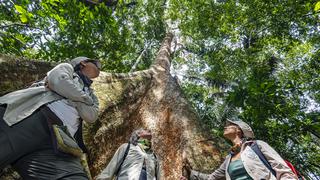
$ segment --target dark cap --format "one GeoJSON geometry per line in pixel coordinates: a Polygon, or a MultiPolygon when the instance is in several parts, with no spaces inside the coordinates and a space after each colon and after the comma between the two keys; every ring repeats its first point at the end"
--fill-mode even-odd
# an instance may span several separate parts
{"type": "Polygon", "coordinates": [[[87,57],[79,56],[81,57],[77,57],[73,59],[69,62],[73,67],[74,68],[79,64],[84,61],[90,61],[97,62],[95,63],[100,70],[101,66],[101,64],[99,68],[98,66],[98,62],[100,64],[99,60],[95,59],[91,59],[87,57]]]}

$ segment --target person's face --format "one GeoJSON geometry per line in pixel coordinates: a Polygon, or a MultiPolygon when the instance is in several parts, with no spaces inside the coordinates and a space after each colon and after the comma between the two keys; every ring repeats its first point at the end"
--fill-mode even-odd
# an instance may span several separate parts
{"type": "Polygon", "coordinates": [[[152,139],[152,135],[150,130],[144,130],[139,133],[139,137],[142,138],[150,140],[152,139]]]}
{"type": "Polygon", "coordinates": [[[227,139],[231,138],[236,137],[239,132],[241,132],[241,131],[238,126],[233,124],[228,124],[230,125],[226,125],[224,128],[224,137],[229,138],[227,139]]]}
{"type": "Polygon", "coordinates": [[[98,63],[100,62],[84,61],[82,62],[81,63],[82,67],[81,72],[85,75],[91,79],[98,77],[100,72],[100,65],[96,63],[98,63]]]}

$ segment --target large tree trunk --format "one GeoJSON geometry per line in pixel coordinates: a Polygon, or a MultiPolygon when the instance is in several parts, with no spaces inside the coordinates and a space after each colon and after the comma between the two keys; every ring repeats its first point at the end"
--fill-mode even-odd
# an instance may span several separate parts
{"type": "MultiPolygon", "coordinates": [[[[86,124],[84,134],[86,143],[90,153],[90,168],[93,176],[98,175],[106,166],[117,148],[123,143],[127,142],[133,130],[142,127],[152,130],[153,134],[153,148],[161,162],[161,172],[163,179],[177,179],[181,176],[182,158],[182,154],[186,155],[197,170],[209,171],[217,167],[221,161],[221,155],[219,151],[221,141],[219,138],[214,142],[206,140],[211,139],[204,129],[200,126],[197,115],[183,94],[180,87],[175,78],[170,75],[170,46],[173,36],[170,32],[164,40],[153,65],[147,70],[124,74],[112,74],[102,72],[100,76],[95,81],[93,86],[100,101],[100,113],[99,120],[93,124],[86,124]]],[[[29,81],[21,80],[25,84],[34,81],[39,76],[30,76],[29,81]]],[[[0,81],[1,92],[9,92],[2,88],[5,84],[0,81]]],[[[9,79],[8,82],[14,82],[14,79],[9,79]]],[[[3,65],[3,59],[0,62],[2,67],[3,65]]],[[[1,58],[6,59],[3,55],[1,58]]],[[[9,71],[7,76],[11,74],[9,71]]]]}
{"type": "Polygon", "coordinates": [[[152,130],[154,139],[153,143],[153,147],[158,156],[161,161],[161,168],[164,179],[179,179],[181,174],[182,160],[182,154],[184,153],[191,159],[194,166],[205,170],[215,167],[220,163],[221,157],[220,152],[207,141],[208,135],[203,131],[198,123],[198,117],[188,101],[183,94],[180,87],[175,78],[170,75],[170,46],[173,35],[169,33],[164,40],[154,63],[148,70],[125,74],[104,74],[93,84],[101,101],[101,111],[100,120],[92,126],[87,126],[86,140],[90,148],[91,156],[91,168],[93,175],[96,175],[105,167],[115,151],[120,145],[128,140],[132,131],[140,127],[144,127],[152,130]]]}

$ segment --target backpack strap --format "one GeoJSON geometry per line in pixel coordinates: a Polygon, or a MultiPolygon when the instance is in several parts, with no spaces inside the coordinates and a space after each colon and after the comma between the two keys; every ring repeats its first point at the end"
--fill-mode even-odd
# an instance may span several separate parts
{"type": "Polygon", "coordinates": [[[159,166],[158,168],[159,164],[158,159],[155,153],[153,153],[154,156],[156,161],[155,166],[155,178],[158,179],[158,170],[159,166]]]}
{"type": "Polygon", "coordinates": [[[78,129],[74,135],[74,137],[77,142],[77,143],[82,150],[83,152],[87,154],[89,161],[90,159],[87,147],[86,146],[83,139],[83,129],[82,124],[83,126],[83,121],[81,117],[79,120],[79,122],[80,122],[78,126],[78,129]]]}
{"type": "Polygon", "coordinates": [[[120,164],[117,170],[116,171],[115,175],[118,176],[119,173],[121,169],[121,167],[128,154],[130,147],[130,141],[127,146],[126,150],[120,164]]]}
{"type": "Polygon", "coordinates": [[[258,145],[256,141],[254,141],[250,146],[253,151],[257,154],[259,158],[263,163],[276,178],[276,173],[275,171],[267,160],[263,153],[262,154],[261,150],[258,145]]]}

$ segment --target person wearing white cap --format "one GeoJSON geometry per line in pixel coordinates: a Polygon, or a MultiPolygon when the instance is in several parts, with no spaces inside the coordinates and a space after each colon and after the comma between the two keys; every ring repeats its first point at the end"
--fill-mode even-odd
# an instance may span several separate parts
{"type": "Polygon", "coordinates": [[[17,171],[23,179],[89,179],[90,176],[81,164],[80,159],[86,151],[82,138],[82,121],[91,123],[97,120],[99,104],[98,100],[91,88],[92,79],[99,76],[101,65],[99,61],[85,57],[78,57],[67,63],[63,63],[59,64],[49,71],[43,81],[37,82],[28,88],[12,92],[0,97],[0,171],[8,165],[12,165],[17,171]]]}
{"type": "Polygon", "coordinates": [[[243,121],[240,120],[234,121],[228,119],[224,128],[224,137],[231,141],[232,141],[233,145],[229,153],[220,167],[210,174],[201,173],[192,169],[187,159],[185,159],[183,168],[184,174],[181,178],[181,180],[187,179],[198,180],[202,180],[206,179],[213,180],[219,179],[236,180],[281,180],[298,179],[292,171],[278,153],[270,146],[265,142],[258,140],[253,141],[254,137],[254,133],[249,125],[243,121]],[[254,148],[255,147],[259,148],[264,157],[266,162],[261,159],[254,148]]]}

